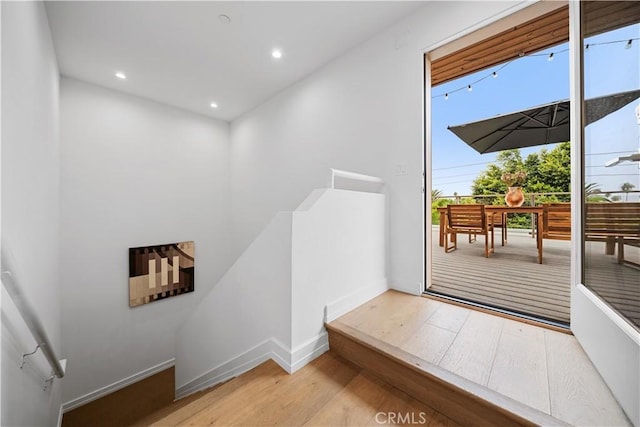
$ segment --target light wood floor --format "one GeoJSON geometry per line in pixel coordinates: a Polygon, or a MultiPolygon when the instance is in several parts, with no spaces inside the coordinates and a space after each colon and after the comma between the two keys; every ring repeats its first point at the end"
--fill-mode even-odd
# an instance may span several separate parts
{"type": "Polygon", "coordinates": [[[570,335],[426,298],[389,291],[336,320],[431,363],[573,425],[626,426],[630,423],[575,338],[570,335]]]}
{"type": "Polygon", "coordinates": [[[455,422],[378,379],[329,351],[290,376],[274,362],[269,361],[221,386],[186,400],[176,402],[175,407],[169,407],[139,422],[136,426],[206,426],[210,425],[229,426],[364,426],[416,424],[435,427],[440,426],[460,427],[455,422]]]}
{"type": "MultiPolygon", "coordinates": [[[[446,253],[438,244],[438,233],[435,227],[432,236],[432,290],[448,295],[549,319],[568,324],[570,320],[570,264],[571,242],[545,239],[543,245],[543,265],[536,262],[537,251],[535,240],[523,231],[510,231],[507,246],[501,246],[498,233],[496,239],[495,253],[485,258],[483,252],[483,237],[479,237],[477,242],[469,244],[465,236],[461,236],[457,251],[446,253]]],[[[586,249],[587,270],[586,285],[602,296],[613,307],[640,329],[640,269],[617,263],[616,255],[605,255],[605,244],[601,242],[587,242],[586,249]]],[[[625,245],[625,258],[640,263],[640,248],[625,245]]]]}

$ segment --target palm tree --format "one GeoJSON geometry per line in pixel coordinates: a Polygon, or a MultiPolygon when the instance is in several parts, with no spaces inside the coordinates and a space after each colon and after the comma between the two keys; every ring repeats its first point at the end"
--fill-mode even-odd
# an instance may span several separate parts
{"type": "Polygon", "coordinates": [[[442,191],[437,189],[432,189],[431,192],[431,199],[432,203],[442,197],[442,191]]]}
{"type": "Polygon", "coordinates": [[[635,185],[631,183],[627,182],[625,182],[620,187],[623,192],[625,192],[625,202],[628,201],[628,193],[635,188],[635,185]]]}
{"type": "Polygon", "coordinates": [[[599,184],[595,183],[589,183],[585,185],[585,194],[587,201],[592,202],[611,202],[610,195],[609,193],[603,194],[599,184]]]}

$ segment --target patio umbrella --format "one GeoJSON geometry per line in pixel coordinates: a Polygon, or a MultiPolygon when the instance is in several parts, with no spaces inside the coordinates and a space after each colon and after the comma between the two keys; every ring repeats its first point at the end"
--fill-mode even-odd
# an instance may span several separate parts
{"type": "MultiPolygon", "coordinates": [[[[570,137],[569,100],[564,100],[512,113],[498,116],[470,123],[454,126],[449,126],[448,129],[481,154],[519,148],[569,141],[570,137]]],[[[594,122],[621,108],[640,97],[640,89],[586,100],[586,125],[594,122]]]]}

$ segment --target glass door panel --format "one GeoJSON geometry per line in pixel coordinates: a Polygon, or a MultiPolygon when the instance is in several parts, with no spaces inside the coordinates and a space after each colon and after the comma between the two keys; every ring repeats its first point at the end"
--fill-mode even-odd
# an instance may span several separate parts
{"type": "Polygon", "coordinates": [[[640,92],[640,2],[585,2],[582,17],[584,38],[583,65],[584,104],[583,108],[584,144],[584,181],[585,185],[583,283],[636,328],[640,327],[640,92]]]}

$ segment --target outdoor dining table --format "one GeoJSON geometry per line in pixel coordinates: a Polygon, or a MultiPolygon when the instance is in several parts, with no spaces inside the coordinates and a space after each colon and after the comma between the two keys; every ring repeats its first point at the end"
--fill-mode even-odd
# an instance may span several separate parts
{"type": "MultiPolygon", "coordinates": [[[[537,243],[538,253],[538,263],[542,265],[543,251],[543,242],[541,230],[543,229],[543,206],[527,206],[515,207],[503,206],[485,205],[485,211],[490,217],[492,222],[496,214],[511,213],[523,213],[535,215],[536,227],[535,235],[537,243]]],[[[439,237],[439,246],[444,246],[447,218],[447,207],[440,207],[436,209],[440,214],[439,237]]]]}

